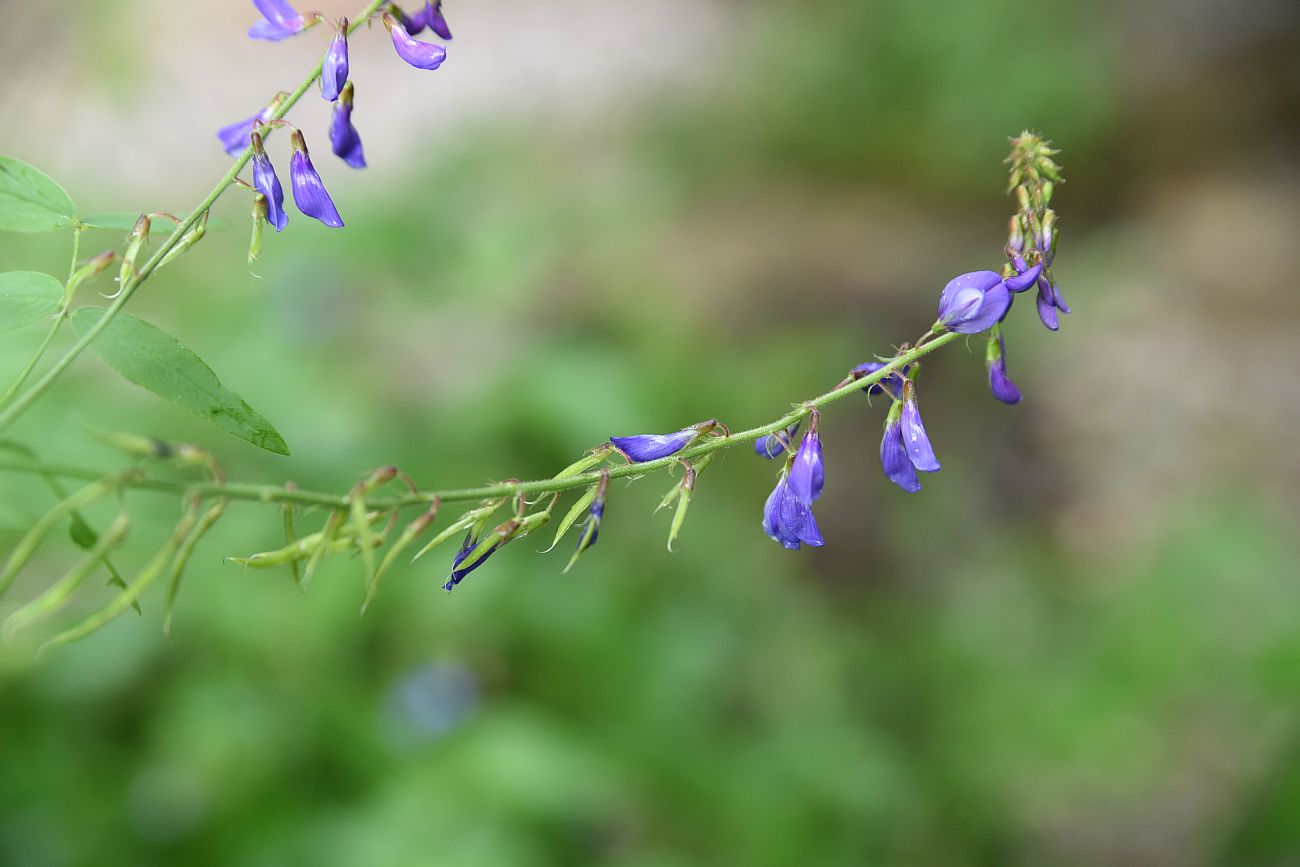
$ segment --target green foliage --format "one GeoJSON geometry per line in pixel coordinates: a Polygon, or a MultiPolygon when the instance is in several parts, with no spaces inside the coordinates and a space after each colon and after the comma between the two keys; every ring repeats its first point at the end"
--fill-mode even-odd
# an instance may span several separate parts
{"type": "Polygon", "coordinates": [[[53,180],[29,164],[11,157],[0,156],[0,230],[27,233],[36,233],[52,231],[69,225],[74,221],[75,207],[67,192],[53,180]]]}
{"type": "MultiPolygon", "coordinates": [[[[191,412],[233,435],[275,454],[289,455],[288,448],[278,431],[238,395],[223,386],[211,369],[196,355],[160,329],[134,316],[123,314],[112,320],[92,346],[96,353],[112,368],[126,379],[191,412]]],[[[72,325],[83,334],[98,323],[106,308],[82,307],[72,313],[72,325]]]]}
{"type": "Polygon", "coordinates": [[[46,274],[29,271],[0,273],[0,333],[19,329],[31,324],[47,319],[59,310],[64,287],[58,280],[46,274]]]}

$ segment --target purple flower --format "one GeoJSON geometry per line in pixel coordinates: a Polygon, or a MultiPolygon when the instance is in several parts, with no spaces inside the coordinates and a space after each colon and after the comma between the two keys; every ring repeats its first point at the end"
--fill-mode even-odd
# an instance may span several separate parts
{"type": "Polygon", "coordinates": [[[1007,311],[1011,302],[1011,297],[1006,282],[994,271],[978,271],[960,275],[948,283],[942,292],[938,308],[938,319],[936,326],[948,331],[969,334],[976,334],[987,330],[999,321],[1007,311]]]}
{"type": "Polygon", "coordinates": [[[493,545],[479,558],[468,566],[462,568],[461,565],[475,549],[479,542],[479,535],[471,529],[465,538],[453,561],[451,574],[447,582],[443,585],[443,589],[449,592],[457,585],[470,573],[487,561],[500,545],[493,545]]]}
{"type": "Polygon", "coordinates": [[[349,70],[348,39],[348,19],[340,18],[338,22],[338,31],[332,39],[323,62],[320,80],[322,96],[329,101],[337,100],[348,78],[349,70]]]}
{"type": "Polygon", "coordinates": [[[276,96],[270,104],[254,115],[223,127],[218,130],[217,135],[226,153],[232,156],[236,156],[249,146],[251,133],[258,122],[266,122],[283,100],[285,94],[281,93],[276,96]]]}
{"type": "Polygon", "coordinates": [[[267,222],[274,226],[277,232],[282,231],[287,226],[287,215],[283,207],[284,193],[275,171],[264,149],[260,133],[254,131],[249,135],[253,151],[253,176],[255,189],[265,197],[267,212],[266,216],[267,222]]]}
{"type": "Polygon", "coordinates": [[[351,166],[358,169],[366,167],[361,139],[351,120],[354,90],[353,84],[349,81],[342,89],[339,100],[335,104],[333,108],[330,127],[330,139],[333,152],[351,166]]]}
{"type": "Polygon", "coordinates": [[[994,334],[990,336],[986,356],[986,362],[990,389],[994,397],[1005,404],[1013,405],[1021,401],[1022,396],[1017,386],[1006,374],[1005,343],[1000,331],[995,330],[994,334]]]}
{"type": "Polygon", "coordinates": [[[638,435],[622,437],[611,437],[610,441],[630,462],[639,463],[650,461],[669,456],[681,450],[698,438],[718,428],[721,424],[715,419],[711,419],[676,432],[664,435],[638,435]]]}
{"type": "MultiPolygon", "coordinates": [[[[870,395],[876,395],[882,393],[886,393],[896,398],[900,395],[903,385],[903,379],[910,369],[911,365],[905,365],[900,372],[894,372],[888,375],[881,380],[868,386],[864,386],[861,390],[870,395]]],[[[861,378],[875,373],[885,367],[886,363],[873,361],[861,364],[853,368],[852,375],[856,378],[861,378]]]]}
{"type": "Polygon", "coordinates": [[[431,70],[437,69],[445,59],[447,51],[441,46],[413,39],[403,25],[387,12],[383,19],[385,25],[390,31],[396,52],[407,63],[417,68],[431,70]]]}
{"type": "Polygon", "coordinates": [[[917,492],[921,489],[916,470],[927,472],[939,471],[940,467],[921,420],[914,383],[909,379],[905,386],[903,400],[894,402],[887,416],[880,451],[882,467],[886,476],[906,492],[917,492]]]}
{"type": "Polygon", "coordinates": [[[610,442],[633,463],[640,463],[650,461],[669,456],[681,450],[698,438],[701,432],[692,426],[670,434],[662,435],[636,435],[621,437],[611,437],[610,442]]]}
{"type": "Polygon", "coordinates": [[[1033,286],[1038,279],[1044,267],[1042,260],[1029,268],[1022,257],[1016,254],[1013,258],[1013,266],[1017,272],[1015,276],[1005,278],[1004,282],[1008,290],[1014,293],[1019,293],[1033,286]]]}
{"type": "Polygon", "coordinates": [[[788,481],[787,475],[783,472],[765,504],[762,526],[767,535],[787,549],[796,550],[804,544],[814,547],[822,546],[824,542],[809,505],[801,500],[788,481]]]}
{"type": "Polygon", "coordinates": [[[817,416],[815,410],[809,428],[802,440],[789,471],[788,484],[791,491],[803,503],[809,506],[820,497],[824,486],[824,468],[821,445],[817,429],[817,416]]]}
{"type": "Polygon", "coordinates": [[[302,134],[299,130],[294,130],[291,135],[293,143],[293,152],[291,159],[290,175],[294,201],[301,212],[318,220],[328,227],[343,227],[344,224],[310,159],[302,134]]]}
{"type": "Polygon", "coordinates": [[[1059,323],[1058,312],[1068,314],[1072,312],[1062,295],[1058,286],[1046,273],[1038,277],[1037,283],[1038,287],[1037,308],[1040,319],[1046,327],[1053,331],[1059,330],[1059,323]]]}
{"type": "Polygon", "coordinates": [[[775,458],[781,454],[788,448],[799,428],[801,422],[796,422],[787,429],[756,439],[754,446],[756,454],[770,460],[775,458]]]}
{"type": "Polygon", "coordinates": [[[901,415],[901,430],[905,448],[909,458],[916,469],[925,472],[937,472],[940,468],[921,418],[915,384],[911,379],[905,382],[903,407],[901,415]]]}
{"type": "Polygon", "coordinates": [[[309,25],[307,18],[296,12],[286,0],[253,0],[254,4],[264,17],[252,26],[248,32],[249,38],[278,41],[294,36],[306,29],[309,25]]]}
{"type": "Polygon", "coordinates": [[[423,13],[423,23],[432,31],[444,40],[452,40],[452,34],[441,9],[442,0],[427,0],[423,13]]]}

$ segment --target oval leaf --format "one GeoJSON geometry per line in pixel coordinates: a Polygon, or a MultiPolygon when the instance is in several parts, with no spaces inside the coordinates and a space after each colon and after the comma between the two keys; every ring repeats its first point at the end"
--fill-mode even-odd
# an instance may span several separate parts
{"type": "MultiPolygon", "coordinates": [[[[206,419],[222,429],[263,449],[277,454],[288,455],[289,451],[282,437],[267,420],[253,409],[238,395],[224,387],[210,368],[194,353],[157,327],[129,314],[118,314],[91,346],[106,363],[126,379],[206,419]]],[[[78,333],[84,334],[98,323],[107,308],[82,306],[73,313],[71,320],[78,333]]]]}
{"type": "Polygon", "coordinates": [[[0,273],[0,332],[15,330],[47,318],[57,312],[61,302],[63,287],[58,280],[44,273],[27,271],[0,273]]]}
{"type": "Polygon", "coordinates": [[[0,157],[0,230],[31,233],[51,231],[68,225],[72,222],[75,209],[71,198],[55,181],[25,162],[9,157],[0,157]]]}

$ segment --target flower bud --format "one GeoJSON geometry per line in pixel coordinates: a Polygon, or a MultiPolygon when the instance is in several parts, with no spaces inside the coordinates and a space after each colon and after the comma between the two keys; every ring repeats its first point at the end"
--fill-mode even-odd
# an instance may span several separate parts
{"type": "Polygon", "coordinates": [[[86,264],[75,271],[68,283],[65,292],[65,298],[70,299],[82,283],[106,270],[117,256],[116,251],[108,250],[97,255],[88,260],[86,264]]]}
{"type": "Polygon", "coordinates": [[[265,195],[258,193],[254,195],[252,211],[253,224],[247,260],[250,265],[257,259],[261,252],[263,233],[263,226],[268,220],[268,201],[265,195]]]}

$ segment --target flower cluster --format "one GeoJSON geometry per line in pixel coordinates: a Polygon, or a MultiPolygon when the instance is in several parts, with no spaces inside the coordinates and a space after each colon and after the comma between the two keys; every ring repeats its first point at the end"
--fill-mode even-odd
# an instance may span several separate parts
{"type": "MultiPolygon", "coordinates": [[[[281,232],[288,224],[282,187],[264,147],[266,129],[286,123],[278,119],[287,94],[281,93],[256,114],[221,128],[216,134],[226,152],[235,157],[251,147],[254,199],[254,236],[250,251],[250,262],[260,247],[262,220],[281,232]]],[[[367,167],[362,142],[352,118],[356,90],[350,79],[348,36],[354,26],[345,18],[339,18],[321,64],[320,81],[322,97],[332,103],[329,137],[332,151],[350,167],[359,169],[367,167]]],[[[416,69],[436,70],[446,58],[446,49],[439,44],[419,41],[413,36],[427,29],[446,41],[452,36],[441,8],[441,0],[425,0],[421,8],[409,15],[389,2],[379,14],[390,34],[396,55],[416,69]]],[[[302,132],[290,126],[293,150],[290,161],[290,185],[298,210],[332,228],[345,225],[313,164],[302,132]]],[[[262,18],[247,31],[250,38],[277,42],[297,35],[325,20],[318,12],[298,13],[287,0],[252,0],[262,18]]]]}

